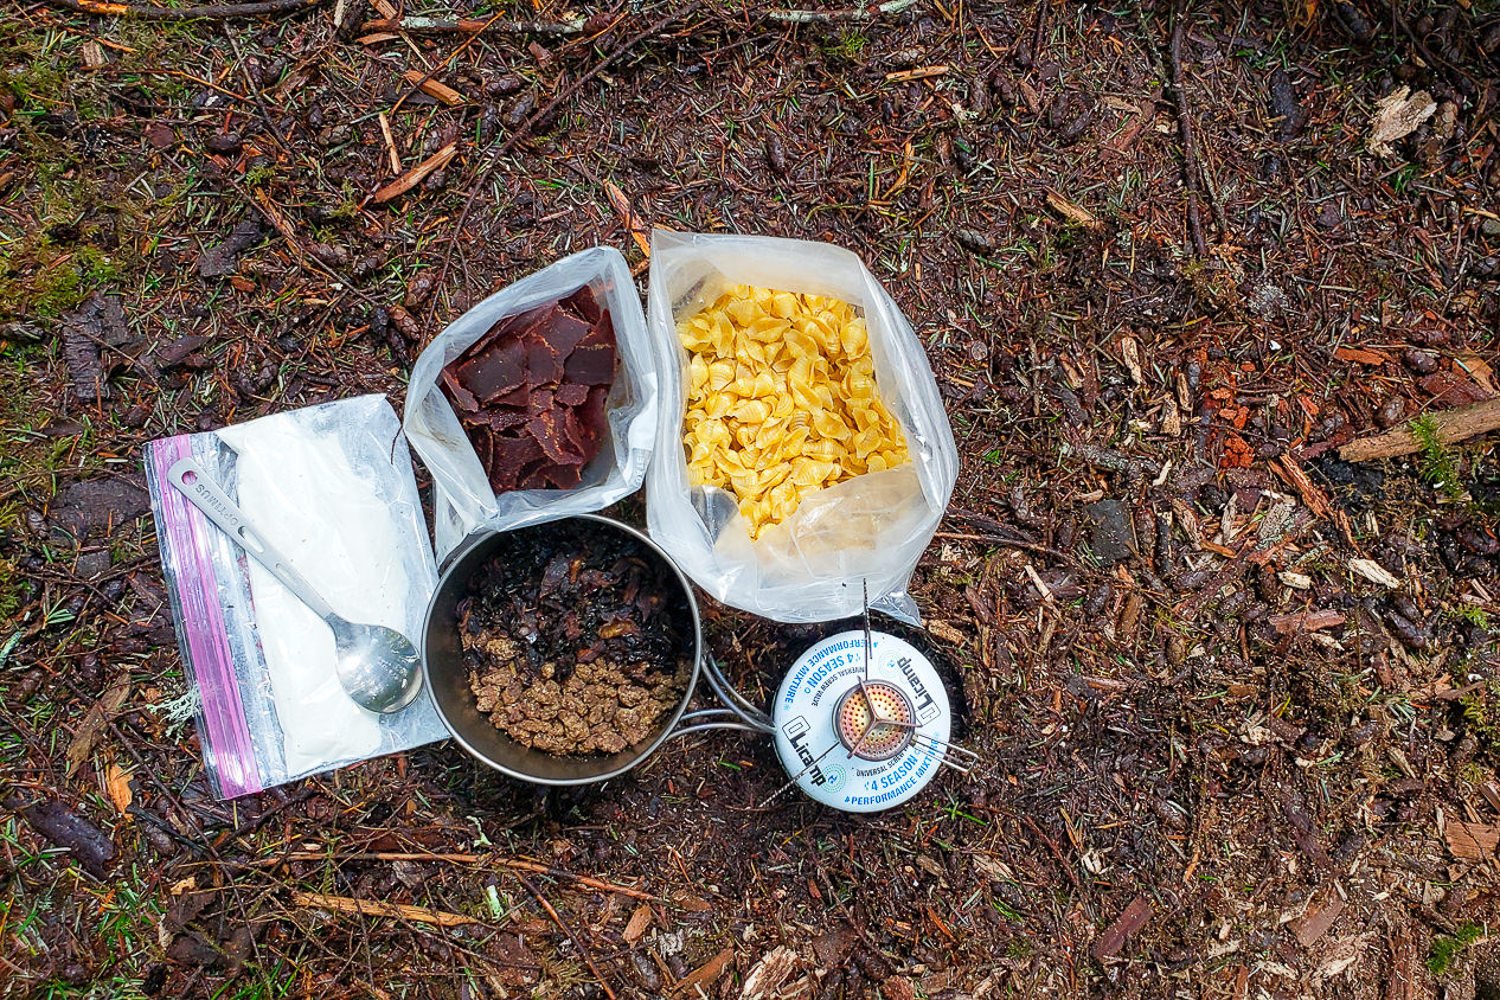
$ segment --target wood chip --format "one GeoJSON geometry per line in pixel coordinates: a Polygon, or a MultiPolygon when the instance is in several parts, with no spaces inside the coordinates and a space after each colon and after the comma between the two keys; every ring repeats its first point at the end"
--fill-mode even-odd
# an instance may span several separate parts
{"type": "Polygon", "coordinates": [[[954,645],[963,645],[967,640],[965,634],[950,624],[941,620],[934,619],[928,622],[927,629],[931,634],[945,642],[954,645]]]}
{"type": "Polygon", "coordinates": [[[1455,858],[1467,861],[1479,861],[1495,857],[1500,843],[1500,824],[1469,823],[1451,818],[1447,823],[1445,833],[1449,848],[1455,858]]]}
{"type": "Polygon", "coordinates": [[[128,811],[133,799],[133,791],[131,785],[131,773],[112,761],[105,770],[104,781],[106,793],[122,817],[128,821],[132,819],[128,811]]]}
{"type": "Polygon", "coordinates": [[[1102,932],[1093,942],[1090,951],[1094,958],[1101,962],[1118,954],[1127,941],[1142,929],[1150,919],[1153,911],[1149,901],[1143,896],[1135,896],[1111,925],[1102,932]]]}
{"type": "Polygon", "coordinates": [[[1046,201],[1051,208],[1070,222],[1091,229],[1097,230],[1103,228],[1102,222],[1094,215],[1086,209],[1067,199],[1057,192],[1049,189],[1046,193],[1046,201]]]}
{"type": "Polygon", "coordinates": [[[1368,581],[1390,589],[1400,589],[1401,581],[1374,560],[1366,558],[1357,558],[1349,560],[1349,568],[1368,581]]]}
{"type": "Polygon", "coordinates": [[[377,117],[385,144],[391,168],[393,174],[400,175],[402,168],[399,152],[396,145],[387,114],[382,110],[377,117]]]}
{"type": "Polygon", "coordinates": [[[1330,610],[1317,610],[1290,614],[1274,615],[1268,619],[1277,632],[1283,634],[1294,634],[1298,632],[1313,632],[1342,625],[1347,619],[1343,613],[1330,610]]]}
{"type": "Polygon", "coordinates": [[[1333,353],[1334,359],[1371,366],[1379,366],[1390,362],[1390,356],[1380,351],[1348,347],[1339,347],[1333,353]]]}
{"type": "Polygon", "coordinates": [[[457,154],[457,143],[449,143],[425,160],[409,169],[389,183],[377,190],[372,197],[373,202],[382,203],[391,200],[409,191],[429,175],[447,164],[457,154]]]}
{"type": "Polygon", "coordinates": [[[448,106],[453,107],[459,106],[465,103],[465,98],[459,92],[435,79],[431,78],[423,79],[426,74],[416,69],[409,69],[403,72],[403,78],[429,96],[448,106]]]}
{"type": "Polygon", "coordinates": [[[1279,462],[1274,460],[1269,463],[1273,471],[1298,493],[1303,502],[1317,518],[1328,518],[1331,514],[1331,505],[1327,494],[1311,480],[1303,469],[1291,455],[1287,453],[1279,462]]]}
{"type": "Polygon", "coordinates": [[[1283,570],[1278,575],[1278,579],[1286,586],[1293,589],[1304,590],[1310,589],[1312,585],[1312,578],[1301,573],[1290,570],[1283,570]]]}
{"type": "Polygon", "coordinates": [[[1310,947],[1327,933],[1336,919],[1346,907],[1346,903],[1342,896],[1335,894],[1325,905],[1309,913],[1294,925],[1293,929],[1300,944],[1304,947],[1310,947]]]}
{"type": "Polygon", "coordinates": [[[697,987],[710,985],[718,979],[734,958],[734,950],[726,948],[702,965],[681,979],[673,988],[676,993],[694,995],[697,987]]]}
{"type": "Polygon", "coordinates": [[[1144,373],[1141,365],[1139,344],[1132,336],[1121,337],[1120,344],[1122,359],[1134,382],[1138,385],[1145,385],[1144,373]]]}
{"type": "Polygon", "coordinates": [[[1491,780],[1480,786],[1480,791],[1482,796],[1492,809],[1500,813],[1500,786],[1491,780]]]}
{"type": "Polygon", "coordinates": [[[773,949],[761,958],[746,977],[741,995],[742,1000],[767,1000],[778,993],[782,985],[794,971],[798,962],[798,954],[784,944],[773,949]]]}
{"type": "Polygon", "coordinates": [[[90,708],[75,732],[73,739],[65,753],[66,774],[71,777],[82,763],[87,760],[99,733],[107,723],[122,707],[129,693],[129,679],[120,678],[109,687],[90,708]]]}
{"type": "Polygon", "coordinates": [[[337,912],[394,918],[446,927],[480,924],[480,920],[464,915],[417,906],[331,895],[294,891],[291,898],[295,906],[310,908],[318,908],[337,912]]]}
{"type": "Polygon", "coordinates": [[[652,914],[649,906],[641,903],[632,914],[622,934],[622,938],[629,944],[633,944],[641,938],[652,922],[652,914]]]}
{"type": "Polygon", "coordinates": [[[901,71],[887,73],[885,77],[887,82],[904,82],[940,76],[949,72],[949,66],[945,64],[938,64],[901,71]]]}

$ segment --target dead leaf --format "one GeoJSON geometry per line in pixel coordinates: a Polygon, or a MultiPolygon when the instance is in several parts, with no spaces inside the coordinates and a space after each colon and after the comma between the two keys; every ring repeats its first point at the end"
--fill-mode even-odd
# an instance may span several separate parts
{"type": "MultiPolygon", "coordinates": [[[[116,853],[112,840],[102,829],[58,800],[46,800],[21,809],[20,813],[33,828],[53,844],[68,849],[76,861],[90,874],[102,880],[106,877],[109,865],[116,853]]],[[[8,800],[5,808],[13,808],[8,800]]]]}
{"type": "Polygon", "coordinates": [[[1081,226],[1095,230],[1103,228],[1102,222],[1088,210],[1065,198],[1057,192],[1049,189],[1046,193],[1046,201],[1052,209],[1069,221],[1081,226]]]}
{"type": "Polygon", "coordinates": [[[1412,94],[1408,86],[1401,86],[1377,102],[1376,111],[1371,120],[1371,132],[1366,144],[1369,151],[1379,156],[1393,156],[1395,151],[1389,144],[1402,138],[1416,130],[1418,126],[1436,111],[1437,103],[1425,89],[1412,94]]]}
{"type": "Polygon", "coordinates": [[[346,913],[354,913],[370,916],[393,917],[414,922],[449,927],[483,923],[477,919],[464,915],[417,906],[314,893],[295,891],[291,897],[294,905],[346,913]]]}
{"type": "Polygon", "coordinates": [[[632,914],[622,934],[623,939],[629,944],[633,944],[641,938],[652,922],[652,914],[649,906],[641,903],[632,914]]]}
{"type": "Polygon", "coordinates": [[[621,217],[630,235],[646,258],[650,258],[650,242],[646,225],[639,215],[635,212],[629,200],[622,190],[611,181],[605,180],[604,185],[606,194],[612,206],[621,217]]]}
{"type": "Polygon", "coordinates": [[[131,785],[131,772],[124,769],[117,763],[111,762],[106,769],[104,779],[106,792],[119,813],[128,821],[131,819],[128,810],[133,798],[133,791],[131,785]]]}
{"type": "Polygon", "coordinates": [[[65,754],[66,774],[71,777],[88,757],[99,732],[124,704],[129,692],[129,680],[122,677],[113,683],[90,708],[79,725],[65,754]]]}
{"type": "Polygon", "coordinates": [[[1448,820],[1445,833],[1450,850],[1457,859],[1468,861],[1479,861],[1494,857],[1500,842],[1500,825],[1479,823],[1469,823],[1458,820],[1448,820]]]}
{"type": "Polygon", "coordinates": [[[449,143],[420,163],[415,165],[393,180],[376,191],[372,198],[375,203],[382,203],[391,200],[409,191],[432,173],[445,165],[457,155],[457,143],[449,143]]]}

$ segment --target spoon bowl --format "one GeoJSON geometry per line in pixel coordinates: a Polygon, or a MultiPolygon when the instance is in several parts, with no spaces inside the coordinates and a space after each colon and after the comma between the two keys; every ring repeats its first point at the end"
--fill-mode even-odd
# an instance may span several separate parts
{"type": "Polygon", "coordinates": [[[353,623],[340,618],[329,621],[336,643],[338,679],[351,699],[367,710],[379,713],[395,712],[410,704],[422,687],[419,655],[411,642],[396,630],[384,626],[353,623]]]}

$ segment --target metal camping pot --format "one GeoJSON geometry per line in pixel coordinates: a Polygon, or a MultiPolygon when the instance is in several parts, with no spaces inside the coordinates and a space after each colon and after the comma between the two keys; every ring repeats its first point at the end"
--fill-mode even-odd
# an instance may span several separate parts
{"type": "Polygon", "coordinates": [[[692,665],[688,681],[674,710],[662,719],[649,737],[615,754],[584,757],[559,756],[524,746],[496,728],[478,709],[470,687],[460,642],[457,607],[474,572],[504,547],[510,535],[546,526],[533,524],[505,532],[485,531],[472,536],[462,544],[442,572],[427,611],[422,637],[422,669],[439,716],[455,740],[476,759],[511,777],[544,785],[577,785],[603,781],[618,776],[646,759],[670,737],[698,731],[725,728],[769,733],[770,724],[761,711],[747,704],[727,685],[717,667],[706,654],[699,609],[690,582],[663,549],[641,531],[613,519],[593,514],[580,514],[564,520],[589,520],[607,529],[630,535],[672,570],[692,619],[692,665]],[[731,707],[686,712],[701,672],[706,675],[717,694],[731,707]]]}

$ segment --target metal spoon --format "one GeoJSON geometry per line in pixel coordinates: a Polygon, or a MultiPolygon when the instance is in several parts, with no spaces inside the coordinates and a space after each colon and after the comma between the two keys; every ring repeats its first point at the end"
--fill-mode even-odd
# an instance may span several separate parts
{"type": "Polygon", "coordinates": [[[420,658],[412,643],[396,630],[383,626],[350,622],[336,613],[282,555],[275,550],[246,519],[241,510],[191,458],[176,462],[168,472],[169,481],[195,506],[259,562],[308,607],[328,624],[335,639],[338,679],[352,701],[371,712],[388,713],[400,710],[411,702],[421,688],[420,658]]]}

